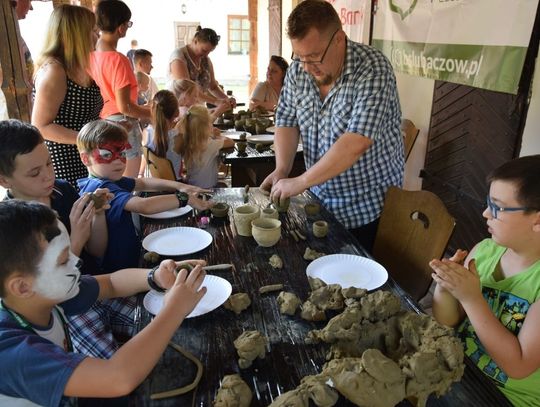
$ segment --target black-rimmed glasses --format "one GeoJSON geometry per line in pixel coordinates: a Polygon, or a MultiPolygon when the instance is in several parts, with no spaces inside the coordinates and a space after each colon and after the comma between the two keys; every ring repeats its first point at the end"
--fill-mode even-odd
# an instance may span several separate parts
{"type": "Polygon", "coordinates": [[[323,62],[326,55],[335,36],[339,29],[337,29],[332,35],[322,55],[320,60],[315,61],[311,61],[301,60],[297,57],[294,56],[294,52],[292,53],[291,58],[294,61],[299,62],[305,65],[310,65],[314,66],[321,65],[323,62]]]}
{"type": "Polygon", "coordinates": [[[493,219],[497,219],[498,212],[508,212],[525,211],[532,210],[532,208],[524,207],[501,207],[495,204],[491,199],[489,195],[488,195],[486,199],[487,207],[490,209],[493,219]]]}

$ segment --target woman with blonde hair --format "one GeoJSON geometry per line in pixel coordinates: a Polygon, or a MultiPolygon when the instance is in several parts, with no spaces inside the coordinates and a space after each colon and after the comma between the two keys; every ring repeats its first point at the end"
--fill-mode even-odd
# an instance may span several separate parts
{"type": "Polygon", "coordinates": [[[77,189],[76,179],[88,177],[87,167],[81,162],[75,143],[78,131],[88,122],[98,119],[103,103],[99,88],[87,72],[90,54],[94,49],[98,36],[98,32],[95,26],[95,16],[91,11],[83,7],[68,5],[61,5],[52,12],[49,22],[43,48],[37,60],[37,68],[35,76],[34,103],[32,114],[32,122],[40,131],[45,139],[52,158],[56,178],[65,179],[77,189]]]}
{"type": "Polygon", "coordinates": [[[219,153],[222,148],[230,148],[234,146],[234,141],[225,136],[214,134],[212,126],[212,121],[211,116],[207,108],[199,105],[195,105],[190,108],[181,121],[180,125],[183,130],[181,143],[174,148],[177,153],[182,155],[187,171],[187,183],[198,186],[202,188],[212,188],[217,185],[218,175],[219,153]]]}

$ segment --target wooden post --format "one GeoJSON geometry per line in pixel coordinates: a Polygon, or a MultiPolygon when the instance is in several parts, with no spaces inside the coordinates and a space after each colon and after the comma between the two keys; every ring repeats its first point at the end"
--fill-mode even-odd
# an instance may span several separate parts
{"type": "Polygon", "coordinates": [[[269,14],[269,58],[273,55],[277,55],[282,56],[282,0],[269,0],[269,4],[268,8],[269,14]]]}
{"type": "Polygon", "coordinates": [[[20,50],[20,43],[21,39],[20,35],[18,22],[15,10],[10,1],[0,1],[0,38],[4,38],[3,44],[0,48],[0,64],[2,68],[2,83],[1,87],[6,99],[7,106],[9,117],[28,122],[30,122],[30,87],[25,63],[20,50]]]}
{"type": "Polygon", "coordinates": [[[248,17],[250,24],[250,46],[249,50],[250,72],[250,78],[248,92],[250,96],[258,81],[258,36],[257,32],[258,24],[258,0],[248,0],[248,17]]]}

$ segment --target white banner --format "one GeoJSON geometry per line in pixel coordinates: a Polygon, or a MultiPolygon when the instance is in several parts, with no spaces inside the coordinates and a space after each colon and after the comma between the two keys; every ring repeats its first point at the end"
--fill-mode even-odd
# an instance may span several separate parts
{"type": "Polygon", "coordinates": [[[369,43],[370,17],[371,0],[326,0],[333,5],[340,17],[344,30],[350,39],[356,42],[367,44],[369,43]]]}
{"type": "Polygon", "coordinates": [[[391,61],[396,71],[483,88],[516,94],[535,18],[538,0],[379,0],[379,8],[375,16],[372,44],[383,51],[391,61]]]}

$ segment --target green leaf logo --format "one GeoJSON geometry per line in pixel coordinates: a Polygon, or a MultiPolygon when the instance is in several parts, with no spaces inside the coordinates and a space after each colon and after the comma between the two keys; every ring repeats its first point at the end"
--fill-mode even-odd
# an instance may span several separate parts
{"type": "Polygon", "coordinates": [[[404,20],[407,16],[411,14],[417,4],[417,0],[390,0],[390,10],[400,15],[401,19],[404,20]]]}

